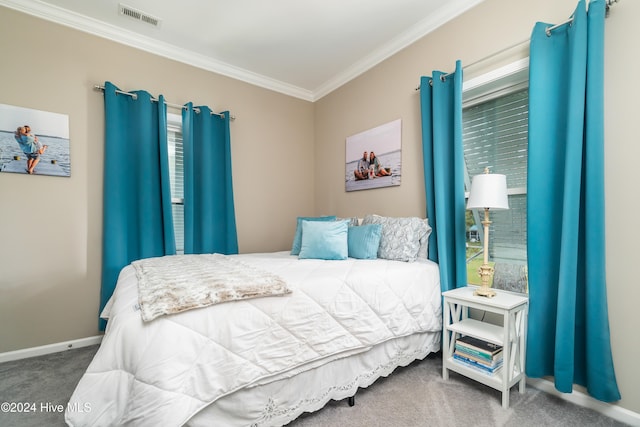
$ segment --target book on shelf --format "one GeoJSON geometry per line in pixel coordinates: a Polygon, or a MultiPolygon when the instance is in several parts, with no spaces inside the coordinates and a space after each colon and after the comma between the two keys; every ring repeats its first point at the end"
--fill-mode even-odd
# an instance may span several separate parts
{"type": "Polygon", "coordinates": [[[501,363],[503,359],[502,352],[498,353],[495,357],[491,359],[479,356],[469,353],[463,349],[456,348],[454,354],[458,354],[460,356],[471,360],[484,365],[491,368],[496,366],[501,363]]]}
{"type": "Polygon", "coordinates": [[[493,375],[501,369],[503,365],[502,359],[495,367],[489,367],[485,365],[472,360],[456,353],[454,353],[453,356],[454,361],[473,369],[476,371],[489,375],[493,375]]]}
{"type": "Polygon", "coordinates": [[[488,355],[492,357],[496,354],[502,351],[502,346],[467,335],[466,336],[462,336],[456,339],[456,345],[463,346],[478,353],[488,355]]]}
{"type": "Polygon", "coordinates": [[[464,352],[466,354],[491,362],[500,358],[502,358],[503,353],[502,349],[493,355],[477,350],[456,342],[455,347],[456,351],[464,352]]]}

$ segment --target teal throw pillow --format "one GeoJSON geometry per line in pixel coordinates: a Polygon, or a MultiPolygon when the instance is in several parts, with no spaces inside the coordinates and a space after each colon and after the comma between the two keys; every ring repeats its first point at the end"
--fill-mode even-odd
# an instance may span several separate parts
{"type": "Polygon", "coordinates": [[[299,255],[300,259],[343,260],[348,258],[348,225],[349,221],[334,221],[328,222],[310,221],[302,220],[302,230],[301,247],[299,255]]]}
{"type": "Polygon", "coordinates": [[[353,258],[364,259],[376,259],[380,243],[382,232],[382,224],[367,224],[369,225],[353,226],[348,228],[348,256],[353,258]]]}
{"type": "Polygon", "coordinates": [[[296,230],[292,246],[291,255],[299,255],[301,247],[302,231],[302,221],[335,221],[337,216],[322,216],[320,217],[298,217],[297,220],[296,230]]]}

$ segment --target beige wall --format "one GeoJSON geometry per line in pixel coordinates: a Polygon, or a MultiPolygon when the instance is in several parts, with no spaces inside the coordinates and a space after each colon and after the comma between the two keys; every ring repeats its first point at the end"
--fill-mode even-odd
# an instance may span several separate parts
{"type": "Polygon", "coordinates": [[[297,214],[314,214],[312,162],[300,162],[313,156],[314,123],[313,104],[204,71],[0,7],[0,55],[3,59],[0,69],[0,103],[68,114],[70,124],[71,178],[63,178],[0,173],[0,352],[36,346],[96,335],[101,268],[102,184],[104,137],[103,96],[92,88],[108,79],[124,90],[144,89],[155,95],[164,94],[169,102],[180,104],[191,101],[196,105],[207,105],[217,111],[229,109],[237,118],[231,125],[235,198],[240,252],[251,252],[290,249],[297,214]]]}
{"type": "MultiPolygon", "coordinates": [[[[574,0],[543,0],[532,2],[505,0],[487,0],[467,13],[437,30],[363,75],[316,102],[315,121],[316,142],[315,155],[322,167],[318,172],[315,189],[316,206],[343,216],[377,213],[385,215],[425,215],[425,202],[420,141],[419,95],[415,90],[421,75],[430,75],[433,69],[452,71],[458,58],[465,64],[471,64],[527,39],[536,21],[561,22],[568,18],[578,3],[574,0]],[[343,180],[345,137],[398,118],[402,118],[402,184],[398,187],[345,193],[343,180]]],[[[618,383],[623,397],[620,406],[640,413],[640,376],[636,361],[640,358],[640,340],[633,339],[640,323],[636,314],[640,296],[640,288],[636,283],[637,248],[630,232],[640,207],[640,199],[629,192],[628,178],[632,179],[640,153],[636,129],[639,112],[640,88],[634,81],[640,73],[640,55],[631,42],[640,39],[640,29],[636,22],[640,14],[640,2],[626,1],[614,5],[606,25],[606,175],[607,276],[612,348],[618,383]]],[[[465,81],[479,74],[481,69],[491,68],[492,58],[465,69],[465,81]]],[[[524,52],[521,47],[510,50],[496,58],[502,61],[509,55],[515,60],[524,52]]]]}
{"type": "MultiPolygon", "coordinates": [[[[346,216],[376,213],[387,215],[425,215],[418,93],[414,90],[422,76],[434,69],[452,70],[456,59],[468,65],[527,38],[535,21],[559,22],[567,19],[576,4],[575,0],[542,0],[535,2],[487,0],[482,4],[315,103],[307,103],[125,47],[4,9],[0,15],[0,53],[4,59],[0,72],[0,103],[65,113],[70,115],[72,178],[50,178],[0,174],[0,322],[0,352],[95,335],[100,273],[103,122],[102,96],[92,91],[92,85],[109,79],[124,89],[144,88],[154,94],[163,93],[171,103],[196,102],[218,110],[229,109],[239,118],[231,125],[237,219],[241,252],[280,250],[290,247],[295,215],[330,213],[346,216]],[[402,119],[402,184],[398,187],[345,193],[344,186],[345,137],[398,118],[402,119]],[[9,60],[28,55],[34,66],[9,60]],[[307,166],[316,165],[315,180],[307,166]]],[[[634,23],[640,15],[640,2],[627,1],[616,4],[607,23],[606,164],[607,273],[613,354],[622,396],[620,406],[640,413],[640,378],[634,362],[640,358],[640,342],[634,338],[638,324],[635,307],[640,298],[640,287],[635,285],[635,243],[628,237],[640,200],[623,190],[640,154],[634,123],[639,114],[640,89],[630,81],[640,70],[640,56],[631,42],[640,39],[640,28],[634,23]]],[[[478,73],[486,63],[465,70],[466,78],[478,73]]]]}

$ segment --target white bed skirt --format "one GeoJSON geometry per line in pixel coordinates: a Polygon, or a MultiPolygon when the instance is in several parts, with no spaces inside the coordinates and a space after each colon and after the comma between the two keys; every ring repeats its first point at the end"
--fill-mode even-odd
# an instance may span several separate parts
{"type": "Polygon", "coordinates": [[[367,387],[380,377],[389,375],[397,366],[405,366],[417,359],[422,359],[430,353],[440,350],[441,331],[406,336],[382,343],[365,352],[339,359],[317,368],[299,373],[288,378],[240,390],[219,399],[194,416],[186,425],[193,427],[209,427],[213,425],[236,426],[280,426],[290,422],[305,412],[311,412],[319,410],[331,400],[339,400],[354,396],[359,387],[367,387]]]}

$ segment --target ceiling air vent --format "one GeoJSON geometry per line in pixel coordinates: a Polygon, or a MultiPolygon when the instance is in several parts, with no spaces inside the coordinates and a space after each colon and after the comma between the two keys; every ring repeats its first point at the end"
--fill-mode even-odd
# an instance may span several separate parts
{"type": "Polygon", "coordinates": [[[161,20],[151,15],[131,7],[123,4],[119,4],[119,10],[120,14],[142,22],[144,22],[157,28],[160,24],[161,20]]]}

